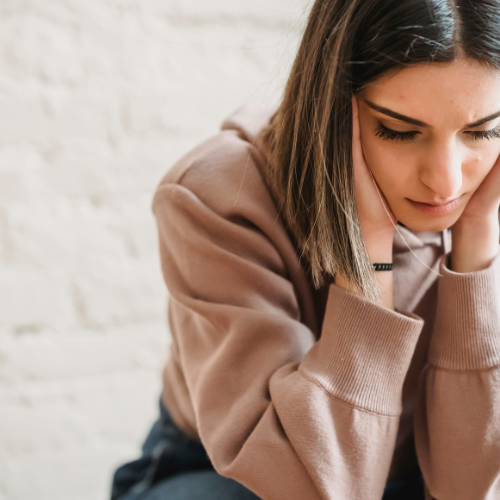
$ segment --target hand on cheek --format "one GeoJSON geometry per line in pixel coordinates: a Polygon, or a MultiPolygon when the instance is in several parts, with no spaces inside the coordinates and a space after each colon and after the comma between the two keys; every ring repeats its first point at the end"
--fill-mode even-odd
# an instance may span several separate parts
{"type": "MultiPolygon", "coordinates": [[[[397,221],[378,188],[365,160],[361,143],[357,101],[354,95],[352,99],[353,121],[353,131],[352,142],[353,164],[356,202],[363,238],[371,263],[391,263],[394,232],[394,226],[397,221]]],[[[394,310],[393,291],[393,280],[392,271],[375,273],[382,296],[381,305],[394,310]]],[[[357,293],[353,286],[341,275],[337,275],[334,282],[339,286],[354,293],[357,293]]]]}
{"type": "Polygon", "coordinates": [[[491,169],[478,188],[471,197],[459,219],[452,228],[452,242],[451,269],[456,272],[472,272],[484,269],[489,266],[498,253],[500,232],[498,215],[500,203],[500,155],[491,169]]]}

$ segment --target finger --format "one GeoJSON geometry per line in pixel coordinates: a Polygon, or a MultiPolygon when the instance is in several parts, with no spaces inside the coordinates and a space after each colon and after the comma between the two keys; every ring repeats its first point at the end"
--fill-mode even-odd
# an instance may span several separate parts
{"type": "Polygon", "coordinates": [[[500,155],[488,174],[478,189],[479,193],[478,196],[481,196],[482,200],[485,205],[496,206],[500,203],[500,155]]]}
{"type": "Polygon", "coordinates": [[[359,110],[356,96],[352,95],[353,140],[353,166],[356,183],[356,191],[360,190],[358,195],[367,197],[367,201],[374,206],[379,205],[383,212],[383,217],[389,216],[393,223],[397,222],[396,218],[393,214],[391,209],[365,159],[361,141],[359,118],[359,110]]]}
{"type": "Polygon", "coordinates": [[[475,191],[468,202],[463,214],[464,217],[483,217],[497,211],[500,203],[500,155],[480,186],[475,191]]]}
{"type": "Polygon", "coordinates": [[[352,99],[353,111],[353,139],[352,137],[353,145],[352,144],[353,152],[353,161],[354,175],[364,182],[376,187],[376,183],[365,159],[361,141],[359,118],[359,114],[357,102],[357,98],[353,95],[352,99]]]}

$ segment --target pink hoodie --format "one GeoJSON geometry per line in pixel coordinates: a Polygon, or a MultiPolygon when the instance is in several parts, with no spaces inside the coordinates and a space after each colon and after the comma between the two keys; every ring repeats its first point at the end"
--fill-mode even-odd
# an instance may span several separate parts
{"type": "Polygon", "coordinates": [[[397,478],[420,465],[425,480],[428,500],[500,500],[500,258],[496,258],[487,270],[462,275],[448,270],[444,255],[451,246],[448,233],[418,233],[400,226],[401,234],[420,259],[443,276],[438,278],[413,256],[398,234],[394,241],[394,290],[396,311],[389,310],[328,283],[316,291],[297,255],[296,248],[277,211],[279,197],[268,183],[269,156],[260,134],[272,111],[253,103],[242,107],[224,122],[222,131],[187,154],[162,179],[151,203],[158,225],[162,271],[170,293],[168,313],[172,337],[171,354],[163,372],[163,400],[179,427],[202,443],[219,474],[235,479],[264,500],[381,500],[387,478],[397,478]]]}

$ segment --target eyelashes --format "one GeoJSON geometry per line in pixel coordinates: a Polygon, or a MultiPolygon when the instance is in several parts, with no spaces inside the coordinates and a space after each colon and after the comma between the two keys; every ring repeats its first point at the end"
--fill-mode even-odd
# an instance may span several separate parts
{"type": "Polygon", "coordinates": [[[491,130],[484,131],[478,132],[470,132],[470,133],[474,139],[488,139],[488,140],[496,138],[500,138],[500,129],[498,125],[497,127],[491,130]]]}
{"type": "MultiPolygon", "coordinates": [[[[379,123],[375,131],[375,135],[385,140],[408,142],[414,140],[419,132],[414,131],[404,132],[400,132],[390,129],[379,123]]],[[[500,138],[500,125],[493,129],[485,131],[477,131],[465,132],[468,134],[475,140],[500,138]]]]}
{"type": "Polygon", "coordinates": [[[415,139],[417,132],[413,131],[405,132],[401,132],[395,131],[386,127],[380,123],[379,123],[375,131],[375,135],[385,140],[402,141],[402,142],[407,141],[411,141],[415,139]]]}

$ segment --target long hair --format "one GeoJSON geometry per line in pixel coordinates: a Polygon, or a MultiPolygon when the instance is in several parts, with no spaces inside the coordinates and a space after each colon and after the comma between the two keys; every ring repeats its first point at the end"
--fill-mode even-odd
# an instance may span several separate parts
{"type": "Polygon", "coordinates": [[[284,97],[264,136],[272,156],[271,175],[281,195],[280,213],[296,242],[316,288],[323,284],[326,276],[340,273],[368,298],[379,299],[379,291],[362,236],[355,202],[352,154],[352,96],[386,72],[424,63],[450,63],[462,55],[500,69],[500,0],[316,0],[311,10],[306,28],[284,92],[284,97]]]}

